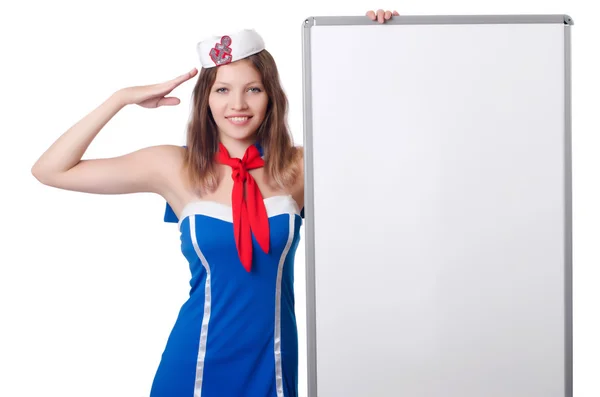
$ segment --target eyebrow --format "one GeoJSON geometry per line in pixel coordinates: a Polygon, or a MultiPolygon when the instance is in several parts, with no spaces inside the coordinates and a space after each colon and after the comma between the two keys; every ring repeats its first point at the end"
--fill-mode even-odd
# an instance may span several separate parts
{"type": "MultiPolygon", "coordinates": [[[[262,86],[262,82],[258,81],[253,81],[248,83],[245,85],[257,84],[261,84],[262,86]]],[[[225,82],[216,81],[215,84],[228,85],[228,86],[231,85],[225,82]]]]}

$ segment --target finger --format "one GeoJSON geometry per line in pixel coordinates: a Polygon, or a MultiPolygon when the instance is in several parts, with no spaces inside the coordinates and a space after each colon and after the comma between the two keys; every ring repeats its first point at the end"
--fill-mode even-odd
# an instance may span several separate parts
{"type": "Polygon", "coordinates": [[[157,107],[160,106],[174,106],[179,104],[180,103],[180,99],[176,97],[163,97],[165,98],[160,98],[157,103],[157,107]]]}
{"type": "Polygon", "coordinates": [[[377,18],[379,23],[383,23],[384,21],[383,16],[384,18],[384,10],[380,9],[377,12],[377,18]]]}
{"type": "Polygon", "coordinates": [[[163,96],[167,94],[174,89],[184,82],[190,79],[197,74],[197,69],[193,68],[190,72],[186,73],[175,78],[169,81],[165,82],[161,85],[161,90],[167,90],[163,92],[163,96]]]}
{"type": "Polygon", "coordinates": [[[194,68],[191,68],[193,69],[186,73],[185,73],[178,77],[182,80],[182,82],[190,79],[196,75],[197,72],[198,74],[198,69],[194,68]]]}
{"type": "Polygon", "coordinates": [[[385,20],[389,20],[390,19],[392,15],[391,11],[386,11],[384,15],[385,20]]]}
{"type": "Polygon", "coordinates": [[[391,15],[396,16],[400,16],[400,15],[397,11],[393,11],[393,14],[391,15]]]}
{"type": "Polygon", "coordinates": [[[376,18],[375,12],[371,10],[367,12],[366,15],[370,19],[374,21],[376,18]]]}
{"type": "Polygon", "coordinates": [[[184,74],[179,76],[172,80],[173,82],[177,82],[177,84],[180,84],[185,81],[190,79],[191,78],[196,75],[198,69],[194,68],[188,72],[184,74]]]}

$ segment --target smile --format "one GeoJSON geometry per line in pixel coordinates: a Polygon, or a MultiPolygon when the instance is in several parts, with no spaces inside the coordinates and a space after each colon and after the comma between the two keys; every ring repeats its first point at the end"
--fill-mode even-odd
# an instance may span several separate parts
{"type": "Polygon", "coordinates": [[[232,124],[239,125],[244,125],[248,123],[251,117],[252,116],[248,117],[231,117],[227,118],[232,124]]]}

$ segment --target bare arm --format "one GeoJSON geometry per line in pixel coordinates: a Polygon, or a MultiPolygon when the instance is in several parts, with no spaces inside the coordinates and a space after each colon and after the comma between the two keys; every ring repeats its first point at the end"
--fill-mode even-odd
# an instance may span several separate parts
{"type": "Polygon", "coordinates": [[[83,155],[93,140],[110,119],[128,104],[137,104],[141,106],[154,108],[165,105],[178,105],[179,99],[165,96],[180,84],[194,76],[198,71],[194,70],[167,82],[148,86],[126,88],[118,91],[61,135],[42,155],[32,167],[32,173],[41,183],[63,189],[94,193],[113,194],[143,192],[155,192],[161,194],[163,183],[161,172],[167,156],[173,156],[180,148],[168,145],[145,148],[123,156],[111,158],[90,160],[82,160],[83,155]]]}

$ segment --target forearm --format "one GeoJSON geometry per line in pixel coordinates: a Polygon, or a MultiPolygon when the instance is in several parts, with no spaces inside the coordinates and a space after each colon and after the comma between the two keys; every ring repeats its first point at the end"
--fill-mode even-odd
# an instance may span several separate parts
{"type": "Polygon", "coordinates": [[[65,172],[69,170],[80,162],[85,152],[93,140],[101,130],[126,104],[119,92],[116,92],[95,109],[71,127],[64,133],[45,151],[32,168],[32,174],[38,179],[42,179],[65,172]]]}

